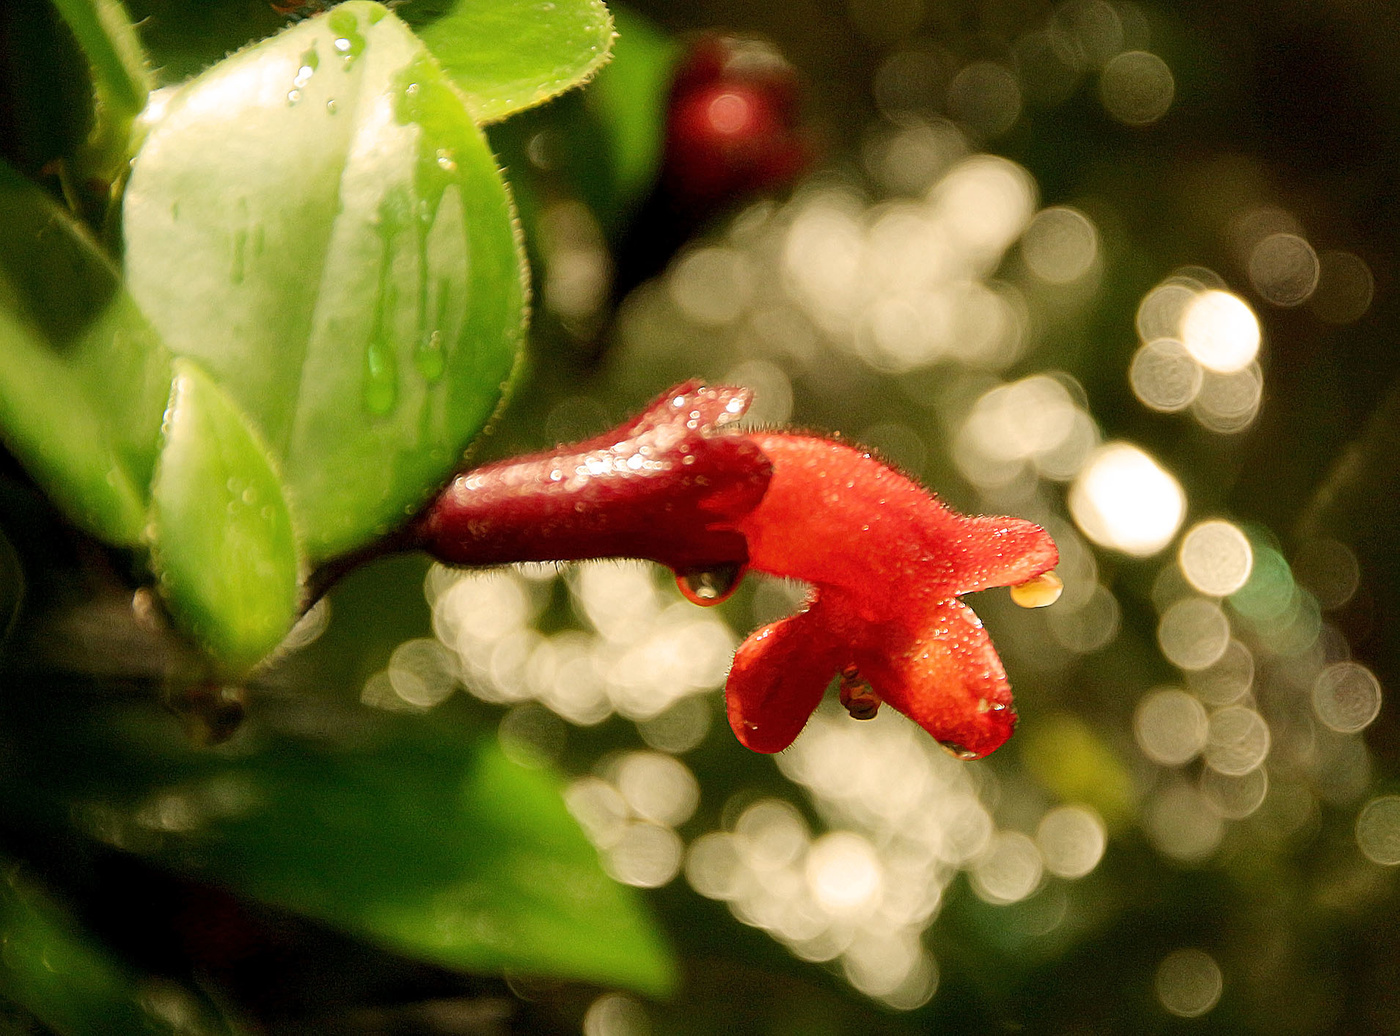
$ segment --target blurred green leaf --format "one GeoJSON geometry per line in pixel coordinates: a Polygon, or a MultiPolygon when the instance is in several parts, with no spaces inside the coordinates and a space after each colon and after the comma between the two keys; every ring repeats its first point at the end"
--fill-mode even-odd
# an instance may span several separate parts
{"type": "Polygon", "coordinates": [[[117,272],[66,211],[10,169],[0,166],[0,433],[9,447],[61,508],[90,531],[116,544],[133,545],[141,541],[146,520],[147,497],[170,380],[170,357],[118,280],[117,272]]]}
{"type": "Polygon", "coordinates": [[[0,856],[0,939],[5,951],[0,956],[0,993],[25,1007],[59,1036],[105,1036],[117,1033],[141,1033],[200,1036],[229,1033],[229,1028],[195,995],[166,979],[140,978],[78,925],[11,860],[0,856]]]}
{"type": "Polygon", "coordinates": [[[630,891],[604,876],[593,849],[563,806],[557,777],[507,761],[494,741],[474,734],[450,708],[425,716],[398,716],[299,696],[294,702],[262,704],[238,738],[220,750],[198,750],[183,743],[173,718],[149,704],[116,704],[107,696],[86,700],[52,690],[12,698],[3,715],[15,763],[0,779],[4,808],[41,824],[73,816],[89,833],[170,867],[316,919],[416,958],[473,972],[511,972],[578,979],[660,993],[673,982],[670,956],[630,891]]]}
{"type": "Polygon", "coordinates": [[[177,354],[198,358],[250,418],[279,466],[301,543],[313,562],[354,549],[399,523],[455,468],[464,445],[488,419],[510,377],[522,336],[524,286],[509,200],[484,139],[432,57],[398,19],[376,4],[352,2],[234,55],[181,90],[155,124],[139,153],[125,202],[126,270],[132,293],[177,354]]]}
{"type": "Polygon", "coordinates": [[[87,148],[88,169],[79,170],[79,176],[98,175],[106,179],[116,179],[124,169],[129,156],[127,148],[132,122],[145,106],[150,85],[150,77],[140,43],[130,19],[120,0],[54,0],[55,5],[73,32],[91,67],[94,88],[96,120],[87,148]]]}
{"type": "Polygon", "coordinates": [[[188,360],[177,360],[171,398],[165,419],[161,454],[152,488],[151,534],[154,546],[153,565],[174,616],[200,646],[235,675],[247,671],[279,643],[294,621],[300,602],[299,557],[280,483],[261,444],[235,407],[210,377],[188,360]]]}
{"type": "Polygon", "coordinates": [[[613,22],[602,0],[412,0],[396,10],[414,28],[466,96],[468,108],[478,121],[491,122],[536,105],[588,79],[607,61],[613,34],[613,22]]]}
{"type": "MultiPolygon", "coordinates": [[[[678,49],[676,43],[643,17],[624,8],[614,11],[619,36],[614,46],[614,58],[583,97],[588,108],[595,113],[609,139],[614,157],[614,189],[619,208],[628,208],[650,190],[658,174],[662,158],[667,105],[678,49]]],[[[613,213],[599,213],[605,219],[613,213]]]]}
{"type": "Polygon", "coordinates": [[[619,29],[612,60],[584,90],[568,93],[543,106],[487,128],[490,141],[507,172],[531,247],[538,250],[539,218],[547,204],[560,198],[575,198],[587,205],[608,235],[616,239],[625,231],[629,217],[654,186],[662,158],[667,103],[677,47],[673,41],[640,16],[620,8],[613,12],[619,29]]]}

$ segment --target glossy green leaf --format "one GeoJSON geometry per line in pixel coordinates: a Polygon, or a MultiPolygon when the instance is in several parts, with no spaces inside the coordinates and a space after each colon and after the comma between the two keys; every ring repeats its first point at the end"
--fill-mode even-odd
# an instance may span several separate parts
{"type": "Polygon", "coordinates": [[[282,640],[297,615],[300,597],[298,552],[282,487],[261,443],[217,384],[194,363],[183,359],[175,361],[175,376],[164,425],[160,458],[152,488],[151,531],[154,569],[175,621],[229,673],[237,676],[253,666],[282,640]]]}
{"type": "Polygon", "coordinates": [[[234,55],[179,91],[152,128],[137,159],[125,201],[126,270],[131,291],[175,353],[198,359],[251,419],[280,469],[299,536],[312,562],[352,550],[401,522],[455,467],[462,449],[493,412],[514,365],[523,333],[523,266],[506,191],[483,137],[431,55],[398,19],[376,4],[353,1],[234,55]]]}
{"type": "Polygon", "coordinates": [[[631,891],[604,876],[594,851],[564,807],[557,777],[506,760],[494,742],[474,736],[450,707],[426,716],[404,716],[336,705],[304,694],[283,703],[262,702],[237,738],[219,751],[187,747],[174,720],[153,705],[41,689],[0,703],[0,716],[17,734],[15,752],[0,779],[0,805],[41,824],[72,817],[88,834],[187,874],[308,916],[418,959],[473,972],[557,976],[662,993],[672,982],[671,960],[631,891]]]}
{"type": "Polygon", "coordinates": [[[169,981],[139,977],[81,928],[12,860],[0,856],[0,945],[0,994],[20,1004],[59,1036],[106,1036],[117,1033],[180,1036],[212,1036],[230,1032],[205,1003],[191,993],[169,981]]]}
{"type": "Polygon", "coordinates": [[[491,122],[539,104],[588,79],[607,61],[613,34],[613,22],[602,0],[414,0],[398,9],[398,13],[413,26],[465,95],[469,109],[479,121],[491,122]]]}
{"type": "Polygon", "coordinates": [[[170,359],[161,342],[122,287],[112,266],[74,221],[43,192],[7,168],[0,166],[0,436],[55,502],[85,528],[114,543],[131,545],[140,542],[145,527],[148,488],[155,460],[162,415],[169,392],[170,359]]]}

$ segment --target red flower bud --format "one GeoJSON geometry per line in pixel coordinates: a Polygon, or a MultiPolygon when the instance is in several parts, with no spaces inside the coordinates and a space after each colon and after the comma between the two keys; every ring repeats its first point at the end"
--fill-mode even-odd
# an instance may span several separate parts
{"type": "Polygon", "coordinates": [[[841,675],[841,702],[858,718],[870,718],[883,700],[918,723],[960,758],[977,758],[1002,745],[1016,719],[1004,669],[982,624],[957,595],[994,586],[1027,584],[1055,566],[1058,552],[1045,530],[1017,518],[964,517],[945,507],[914,481],[850,445],[807,435],[724,431],[749,404],[746,390],[685,384],[666,394],[636,419],[594,440],[484,467],[457,477],[418,522],[418,540],[439,559],[464,564],[616,557],[642,557],[670,566],[692,602],[715,604],[733,590],[746,567],[807,582],[812,588],[802,611],[753,633],[738,650],[726,687],[730,723],[741,742],[759,752],[779,752],[798,735],[834,676],[841,675]]]}
{"type": "Polygon", "coordinates": [[[676,202],[686,209],[702,212],[752,194],[784,188],[793,182],[810,161],[811,149],[800,132],[798,107],[799,83],[795,70],[774,48],[762,42],[712,34],[697,41],[677,72],[669,102],[663,176],[676,202]]]}

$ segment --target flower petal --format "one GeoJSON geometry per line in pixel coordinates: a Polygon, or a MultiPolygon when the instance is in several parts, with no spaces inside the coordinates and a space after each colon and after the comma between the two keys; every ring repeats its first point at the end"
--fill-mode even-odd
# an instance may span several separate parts
{"type": "Polygon", "coordinates": [[[822,699],[829,682],[850,652],[846,644],[833,638],[818,604],[814,605],[796,615],[774,622],[751,634],[738,648],[726,685],[726,699],[729,722],[740,742],[752,750],[769,754],[783,750],[792,743],[822,699]]]}
{"type": "Polygon", "coordinates": [[[960,573],[959,594],[995,587],[1018,585],[1054,568],[1058,562],[1058,550],[1049,534],[1039,526],[1020,518],[981,516],[962,519],[962,528],[953,546],[964,558],[960,573]]]}
{"type": "Polygon", "coordinates": [[[1016,720],[1007,676],[988,634],[973,611],[955,598],[935,603],[928,611],[921,631],[904,644],[864,642],[855,653],[857,667],[880,697],[931,733],[943,746],[961,758],[979,758],[998,748],[1011,735],[1016,720]]]}

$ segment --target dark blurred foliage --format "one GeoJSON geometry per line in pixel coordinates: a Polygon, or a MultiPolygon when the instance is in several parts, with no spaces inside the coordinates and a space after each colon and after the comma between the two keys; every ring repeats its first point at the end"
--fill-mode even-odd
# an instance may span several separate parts
{"type": "MultiPolygon", "coordinates": [[[[1052,807],[1087,804],[1107,832],[1107,850],[1084,877],[1039,876],[1032,890],[999,899],[971,857],[929,879],[937,907],[905,932],[938,976],[901,1000],[859,964],[801,961],[754,917],[696,892],[677,869],[646,896],[680,961],[681,987],[670,1001],[647,1001],[578,983],[448,971],[414,961],[83,837],[6,818],[6,834],[113,949],[139,969],[188,981],[252,1032],[287,1033],[777,1033],[1380,1033],[1400,1029],[1395,829],[1363,853],[1356,823],[1400,778],[1400,732],[1389,693],[1400,684],[1400,564],[1394,548],[1400,477],[1400,306],[1397,297],[1400,15],[1393,6],[1344,2],[1122,4],[836,0],[638,2],[623,12],[616,74],[490,131],[519,203],[538,290],[530,369],[509,409],[472,456],[495,457],[599,432],[679,376],[755,375],[760,400],[789,395],[774,419],[862,436],[964,509],[1022,508],[1075,538],[1115,611],[1109,638],[1072,647],[1044,621],[989,600],[976,602],[1007,658],[1023,722],[1010,748],[955,779],[998,831],[1031,836],[1052,807]],[[1085,290],[1038,282],[1015,247],[982,279],[1013,283],[1026,306],[1029,344],[1001,366],[978,367],[953,351],[927,363],[873,364],[839,333],[798,321],[815,347],[745,351],[765,335],[673,302],[685,261],[712,247],[743,253],[747,295],[772,301],[787,274],[773,251],[815,192],[837,186],[869,225],[877,208],[922,199],[956,159],[921,175],[890,166],[891,142],[950,125],[964,154],[1001,155],[1029,173],[1042,207],[1071,206],[1097,228],[1098,265],[1085,290]],[[1144,753],[1134,711],[1158,685],[1200,688],[1160,650],[1158,612],[1183,589],[1171,546],[1148,560],[1090,546],[1074,531],[1062,478],[1036,475],[1019,498],[958,462],[956,436],[973,401],[999,384],[1052,371],[1101,439],[1137,442],[1177,477],[1190,503],[1184,525],[1222,515],[1247,532],[1259,558],[1270,548],[1318,621],[1305,649],[1275,648],[1237,600],[1227,615],[1257,664],[1245,702],[1269,720],[1268,796],[1243,811],[1204,815],[1211,770],[1194,756],[1169,764],[1144,753]],[[1248,427],[1227,433],[1142,405],[1130,382],[1139,303],[1180,268],[1247,301],[1264,329],[1263,399],[1248,427]],[[772,160],[763,175],[708,180],[721,163],[671,88],[675,64],[716,47],[717,31],[791,64],[763,63],[772,160]],[[1365,265],[1372,291],[1363,306],[1272,303],[1251,273],[1259,212],[1324,255],[1344,253],[1365,265]],[[1315,671],[1349,657],[1374,672],[1388,697],[1365,731],[1333,736],[1307,703],[1315,671]],[[1135,125],[1110,115],[1100,92],[1101,70],[1116,53],[1150,51],[1171,70],[1175,93],[1165,114],[1135,125]],[[981,92],[960,73],[996,65],[1019,87],[1014,115],[1003,121],[981,92]],[[1354,590],[1328,601],[1323,590],[1349,556],[1360,574],[1354,590]],[[1117,43],[1093,54],[1093,21],[1116,18],[1117,43]],[[1056,39],[1088,48],[1042,60],[1056,39]],[[942,410],[927,402],[952,386],[961,398],[942,410]]],[[[683,747],[669,747],[651,717],[568,716],[496,692],[467,664],[481,699],[459,692],[431,714],[433,737],[483,731],[598,793],[635,751],[678,757],[698,787],[698,807],[672,825],[689,849],[776,798],[806,835],[854,829],[867,846],[878,840],[785,762],[745,753],[717,720],[683,747]]],[[[391,559],[355,572],[333,592],[327,634],[248,691],[242,739],[315,735],[332,759],[351,757],[400,643],[434,635],[418,559],[391,559]]],[[[71,599],[36,602],[92,618],[126,580],[122,562],[65,531],[16,471],[6,471],[8,528],[20,554],[62,568],[71,599]]],[[[506,577],[535,633],[598,637],[578,577],[506,577]]],[[[32,757],[66,722],[40,690],[6,706],[7,720],[34,743],[5,745],[6,766],[32,757]]],[[[194,72],[252,19],[278,22],[265,4],[227,19],[210,5],[207,52],[160,51],[160,18],[149,41],[173,76],[194,72]]],[[[66,121],[30,127],[3,110],[7,156],[23,166],[30,140],[72,137],[66,121]]],[[[741,636],[774,601],[749,586],[718,613],[741,636]]],[[[121,636],[84,649],[127,662],[150,644],[121,636]]],[[[118,700],[151,705],[160,693],[138,678],[116,677],[118,700]]],[[[188,726],[219,726],[228,716],[172,702],[188,726]]],[[[853,786],[876,757],[828,759],[853,786]]],[[[47,1032],[19,1010],[0,1032],[47,1032]]],[[[37,31],[19,10],[0,15],[17,32],[37,31]]],[[[691,699],[722,715],[712,692],[691,699]]]]}

